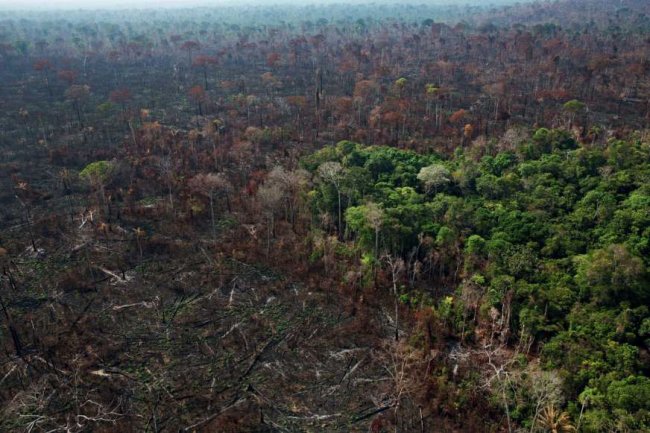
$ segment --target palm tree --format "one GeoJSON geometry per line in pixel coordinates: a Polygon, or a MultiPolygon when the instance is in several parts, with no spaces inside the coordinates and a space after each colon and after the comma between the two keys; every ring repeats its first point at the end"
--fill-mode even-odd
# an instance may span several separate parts
{"type": "Polygon", "coordinates": [[[544,432],[553,433],[569,433],[577,431],[571,423],[570,418],[567,412],[562,412],[552,405],[544,409],[540,417],[540,426],[544,432]]]}

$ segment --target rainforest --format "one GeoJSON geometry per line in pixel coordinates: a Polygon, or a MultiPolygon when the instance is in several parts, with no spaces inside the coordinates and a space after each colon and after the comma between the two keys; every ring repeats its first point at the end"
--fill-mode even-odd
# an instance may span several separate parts
{"type": "Polygon", "coordinates": [[[348,432],[625,433],[650,431],[650,3],[643,0],[558,0],[529,2],[257,4],[124,8],[0,8],[0,432],[348,432]]]}

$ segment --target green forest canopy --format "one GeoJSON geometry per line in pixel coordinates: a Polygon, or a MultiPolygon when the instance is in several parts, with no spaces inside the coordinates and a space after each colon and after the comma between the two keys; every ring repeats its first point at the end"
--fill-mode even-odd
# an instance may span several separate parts
{"type": "MultiPolygon", "coordinates": [[[[364,255],[393,254],[407,258],[416,249],[420,257],[438,257],[439,280],[455,283],[448,290],[460,304],[467,285],[478,286],[480,295],[479,318],[493,307],[499,310],[507,297],[511,302],[510,336],[531,335],[540,345],[544,368],[558,370],[565,381],[565,391],[577,420],[581,405],[586,407],[581,424],[586,431],[600,431],[612,422],[638,432],[650,427],[650,382],[644,375],[648,374],[647,350],[650,343],[649,285],[650,243],[650,143],[636,136],[626,140],[611,139],[606,146],[578,145],[569,132],[541,128],[515,150],[473,160],[459,151],[450,159],[382,146],[366,146],[348,141],[321,150],[303,160],[304,167],[315,173],[320,165],[331,161],[341,165],[338,182],[347,235],[364,255]],[[462,270],[450,265],[443,262],[462,262],[462,270]]],[[[335,222],[338,211],[338,191],[330,180],[318,177],[310,196],[314,217],[329,213],[335,222]]],[[[460,323],[468,305],[449,319],[460,323]]],[[[417,285],[403,292],[418,290],[417,285]]]]}

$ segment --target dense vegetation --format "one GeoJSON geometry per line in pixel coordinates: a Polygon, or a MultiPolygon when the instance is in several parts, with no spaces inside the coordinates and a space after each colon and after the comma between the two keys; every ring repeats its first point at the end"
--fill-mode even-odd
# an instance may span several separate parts
{"type": "MultiPolygon", "coordinates": [[[[650,141],[642,136],[600,144],[579,144],[565,131],[540,128],[527,138],[525,131],[518,131],[516,143],[504,139],[493,143],[493,151],[479,159],[460,149],[448,160],[387,147],[368,147],[348,142],[325,148],[305,160],[305,166],[317,174],[316,188],[309,195],[316,217],[326,213],[336,223],[340,190],[345,218],[341,232],[354,241],[347,246],[358,256],[368,279],[380,260],[393,256],[403,261],[399,300],[415,309],[433,308],[431,319],[438,327],[444,321],[446,337],[454,336],[470,346],[499,343],[518,347],[511,355],[517,366],[512,370],[527,372],[529,358],[516,356],[539,351],[543,368],[554,373],[563,384],[553,398],[566,398],[573,418],[581,420],[584,431],[640,431],[650,428],[648,398],[649,291],[650,229],[650,141]],[[328,174],[334,169],[337,181],[328,174]]],[[[503,405],[511,405],[513,420],[529,426],[537,408],[526,393],[541,391],[511,378],[512,382],[503,405]]],[[[424,339],[417,342],[429,346],[434,342],[424,339]]]]}
{"type": "Polygon", "coordinates": [[[642,0],[564,0],[491,6],[361,5],[234,7],[145,11],[0,12],[0,431],[60,432],[299,432],[650,432],[650,3],[642,0]]]}

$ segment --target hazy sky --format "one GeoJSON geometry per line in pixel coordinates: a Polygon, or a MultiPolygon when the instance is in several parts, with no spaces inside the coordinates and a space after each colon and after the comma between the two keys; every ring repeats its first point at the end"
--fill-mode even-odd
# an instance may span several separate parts
{"type": "Polygon", "coordinates": [[[21,10],[27,9],[31,10],[38,9],[107,9],[142,8],[192,6],[203,5],[234,4],[234,0],[129,0],[26,0],[0,0],[0,8],[4,9],[21,10]]]}
{"type": "Polygon", "coordinates": [[[472,4],[512,3],[517,0],[351,0],[232,0],[0,0],[0,9],[7,10],[38,10],[67,9],[114,9],[137,8],[181,7],[231,5],[244,4],[282,4],[295,3],[299,4],[312,3],[320,4],[325,3],[409,3],[420,4],[424,3],[437,4],[472,4]]]}

